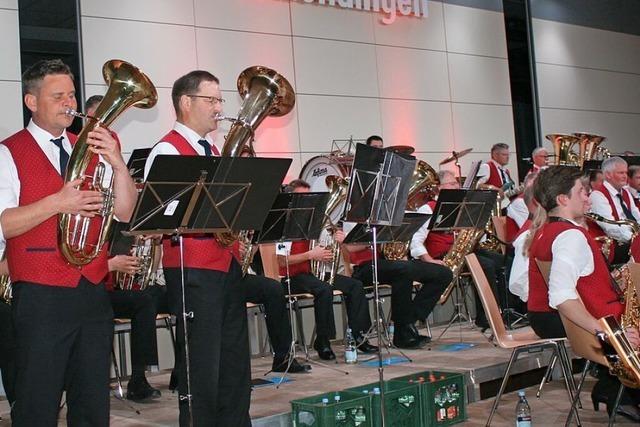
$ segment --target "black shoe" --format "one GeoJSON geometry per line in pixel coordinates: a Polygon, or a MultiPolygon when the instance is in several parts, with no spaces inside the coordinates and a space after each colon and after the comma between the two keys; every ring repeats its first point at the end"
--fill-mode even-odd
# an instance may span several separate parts
{"type": "Polygon", "coordinates": [[[357,342],[361,343],[357,345],[357,350],[360,352],[364,354],[370,354],[377,353],[379,349],[378,346],[377,346],[370,344],[368,340],[364,339],[357,339],[357,342]]]}
{"type": "Polygon", "coordinates": [[[423,347],[426,343],[425,341],[420,339],[420,335],[416,334],[414,330],[415,326],[411,324],[407,324],[403,325],[396,325],[394,329],[393,345],[398,348],[407,349],[418,349],[423,347]]]}
{"type": "Polygon", "coordinates": [[[300,364],[295,358],[292,360],[288,370],[287,369],[289,359],[286,355],[285,357],[274,357],[272,368],[272,372],[287,372],[291,374],[301,373],[305,373],[311,371],[311,366],[307,364],[300,364]]]}
{"type": "Polygon", "coordinates": [[[161,396],[161,391],[153,387],[147,382],[146,377],[141,379],[134,379],[130,380],[127,386],[127,390],[126,399],[138,402],[144,401],[150,399],[157,398],[161,396]]]}
{"type": "Polygon", "coordinates": [[[418,330],[414,323],[410,325],[410,326],[413,333],[422,344],[425,345],[431,342],[431,338],[430,336],[426,336],[420,335],[418,330]]]}
{"type": "Polygon", "coordinates": [[[620,404],[617,409],[617,414],[621,415],[635,422],[636,423],[640,423],[640,411],[638,407],[634,405],[626,404],[624,405],[620,404]]]}
{"type": "Polygon", "coordinates": [[[314,344],[314,348],[318,353],[320,359],[325,360],[335,360],[336,357],[334,352],[332,351],[329,340],[328,338],[324,338],[317,337],[314,344]]]}

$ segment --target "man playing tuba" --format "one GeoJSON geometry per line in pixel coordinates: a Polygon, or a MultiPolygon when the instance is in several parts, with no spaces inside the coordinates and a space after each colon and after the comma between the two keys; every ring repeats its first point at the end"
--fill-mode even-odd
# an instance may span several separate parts
{"type": "MultiPolygon", "coordinates": [[[[68,408],[67,420],[71,424],[99,426],[107,426],[109,422],[109,369],[113,327],[111,306],[103,282],[107,272],[107,254],[103,247],[97,257],[82,267],[70,265],[62,256],[57,241],[57,214],[77,214],[91,218],[101,209],[103,198],[100,192],[76,190],[80,179],[64,183],[63,177],[76,136],[66,131],[73,119],[66,110],[77,109],[73,73],[61,60],[42,60],[29,67],[22,76],[24,102],[33,115],[28,126],[0,143],[0,224],[7,243],[7,258],[13,284],[13,310],[17,342],[17,360],[21,361],[16,384],[16,401],[12,409],[13,425],[56,425],[62,392],[65,388],[68,408]]],[[[106,128],[97,127],[88,133],[89,149],[107,162],[105,177],[113,176],[115,199],[114,214],[122,220],[129,221],[137,195],[117,143],[106,128]]],[[[94,173],[87,167],[87,174],[94,173]]]]}

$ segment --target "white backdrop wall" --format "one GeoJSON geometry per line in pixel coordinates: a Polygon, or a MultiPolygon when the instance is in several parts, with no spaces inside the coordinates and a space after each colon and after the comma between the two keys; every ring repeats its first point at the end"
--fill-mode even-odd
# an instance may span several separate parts
{"type": "Polygon", "coordinates": [[[0,98],[2,102],[0,109],[0,141],[23,127],[22,117],[21,83],[19,29],[18,24],[18,11],[17,0],[0,0],[0,98]]]}
{"type": "MultiPolygon", "coordinates": [[[[451,151],[474,147],[474,153],[463,159],[464,172],[473,160],[485,158],[492,144],[499,141],[514,145],[514,140],[503,17],[501,13],[430,1],[428,18],[399,17],[393,25],[381,24],[382,14],[283,0],[111,0],[81,0],[83,54],[87,96],[105,91],[100,71],[103,63],[110,58],[120,58],[132,62],[146,72],[158,87],[160,99],[157,108],[125,113],[115,126],[124,143],[125,151],[152,145],[172,126],[174,115],[170,100],[170,88],[176,78],[193,69],[206,69],[219,76],[225,99],[225,114],[236,115],[240,101],[235,88],[236,77],[246,67],[259,64],[276,69],[290,81],[296,92],[296,109],[285,117],[265,120],[257,133],[256,150],[263,156],[292,157],[294,161],[286,179],[295,178],[308,158],[330,151],[332,139],[365,138],[371,134],[382,134],[387,145],[414,145],[419,157],[434,166],[451,151]]],[[[229,125],[225,125],[215,137],[219,145],[229,125]]]]}
{"type": "Polygon", "coordinates": [[[589,131],[609,137],[604,145],[614,153],[630,150],[640,154],[638,139],[640,132],[640,37],[638,36],[545,20],[534,19],[535,52],[539,90],[542,134],[589,131]]]}

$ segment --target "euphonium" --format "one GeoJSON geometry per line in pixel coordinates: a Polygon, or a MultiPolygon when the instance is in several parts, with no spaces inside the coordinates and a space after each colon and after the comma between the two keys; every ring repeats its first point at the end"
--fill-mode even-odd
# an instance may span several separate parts
{"type": "Polygon", "coordinates": [[[573,135],[563,134],[549,134],[545,136],[553,145],[555,157],[554,158],[554,164],[562,166],[579,166],[580,164],[579,157],[572,149],[575,144],[579,142],[579,138],[573,135]]]}
{"type": "Polygon", "coordinates": [[[139,235],[135,237],[131,255],[139,259],[139,266],[137,271],[133,274],[118,272],[116,274],[116,288],[123,290],[134,290],[134,286],[138,284],[140,292],[154,283],[159,263],[159,256],[158,252],[161,243],[161,239],[146,239],[139,235]]]}
{"type": "Polygon", "coordinates": [[[583,132],[577,132],[572,134],[578,138],[579,138],[579,151],[578,156],[579,162],[579,166],[583,167],[585,161],[594,160],[601,151],[600,145],[607,138],[602,136],[583,132]]]}
{"type": "MultiPolygon", "coordinates": [[[[252,142],[257,128],[267,116],[281,117],[290,112],[295,104],[295,94],[289,82],[277,72],[269,68],[261,66],[254,66],[246,69],[240,74],[237,80],[238,92],[243,99],[241,108],[236,118],[232,119],[224,116],[217,116],[218,120],[231,120],[232,125],[225,139],[221,154],[224,157],[239,157],[247,143],[253,152],[252,142]]],[[[216,233],[216,239],[222,246],[230,246],[237,238],[236,233],[216,233]]]]}
{"type": "MultiPolygon", "coordinates": [[[[12,289],[10,277],[9,275],[0,275],[0,300],[2,300],[9,304],[11,303],[12,293],[12,289]]],[[[6,256],[6,249],[2,257],[0,261],[4,261],[6,256]]]]}
{"type": "MultiPolygon", "coordinates": [[[[406,209],[410,211],[415,211],[420,207],[421,199],[420,195],[425,191],[434,193],[439,183],[438,176],[434,169],[425,161],[419,160],[413,173],[409,189],[406,209]]],[[[382,249],[385,259],[390,260],[399,260],[405,257],[409,248],[409,242],[391,242],[382,245],[382,249]]]]}
{"type": "MultiPolygon", "coordinates": [[[[92,218],[83,217],[78,214],[58,214],[58,243],[62,254],[69,263],[76,265],[86,265],[97,256],[108,238],[113,218],[114,199],[112,183],[105,187],[102,182],[106,166],[102,163],[98,163],[93,172],[93,177],[86,176],[87,169],[95,156],[89,149],[87,134],[97,126],[108,127],[123,111],[132,106],[143,108],[151,108],[157,103],[157,92],[149,78],[136,67],[122,60],[110,60],[105,63],[102,70],[105,81],[109,86],[107,91],[92,117],[87,117],[87,121],[80,133],[72,151],[65,175],[65,183],[81,178],[85,181],[77,188],[81,190],[92,190],[101,192],[104,197],[103,206],[96,217],[92,218]]],[[[78,115],[74,110],[68,110],[67,114],[78,115]]]]}

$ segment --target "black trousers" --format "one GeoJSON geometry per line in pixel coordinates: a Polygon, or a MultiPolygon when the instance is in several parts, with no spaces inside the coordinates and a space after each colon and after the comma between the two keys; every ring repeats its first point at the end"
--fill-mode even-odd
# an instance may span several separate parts
{"type": "Polygon", "coordinates": [[[422,284],[421,288],[417,292],[413,300],[413,305],[416,319],[426,320],[437,304],[440,297],[444,291],[451,282],[453,278],[451,270],[445,266],[439,264],[429,263],[418,260],[414,260],[409,262],[411,263],[411,279],[422,284]]]}
{"type": "Polygon", "coordinates": [[[284,289],[281,283],[275,280],[262,276],[247,274],[242,280],[246,293],[246,301],[256,304],[260,304],[264,307],[266,320],[267,330],[276,358],[284,357],[288,354],[292,339],[289,315],[287,309],[284,289]]]}
{"type": "Polygon", "coordinates": [[[562,338],[566,337],[566,333],[560,317],[558,311],[548,312],[533,312],[529,311],[527,315],[530,322],[530,325],[533,330],[540,338],[549,339],[562,338]]]}
{"type": "Polygon", "coordinates": [[[158,365],[156,319],[156,304],[154,296],[151,291],[152,286],[142,291],[128,290],[115,290],[109,294],[115,318],[122,318],[131,319],[131,355],[133,376],[143,374],[146,366],[158,365]]]}
{"type": "Polygon", "coordinates": [[[17,371],[16,348],[16,343],[11,306],[0,300],[0,369],[2,376],[2,382],[9,404],[12,405],[15,400],[15,384],[17,371]]]}
{"type": "MultiPolygon", "coordinates": [[[[245,290],[241,280],[241,272],[238,263],[233,259],[229,273],[210,270],[189,268],[185,270],[185,298],[187,312],[193,312],[193,318],[188,321],[188,334],[190,357],[190,379],[194,427],[237,426],[250,426],[249,408],[250,402],[250,359],[247,326],[245,290]]],[[[178,390],[181,396],[187,395],[187,375],[184,354],[185,337],[183,333],[181,279],[180,268],[164,269],[170,308],[177,317],[177,340],[178,354],[176,368],[178,376],[178,390]]],[[[179,400],[180,426],[188,426],[188,400],[179,400]]]]}
{"type": "Polygon", "coordinates": [[[16,385],[16,400],[12,410],[13,426],[56,426],[62,393],[66,388],[66,399],[68,408],[67,421],[68,426],[109,426],[109,371],[113,331],[113,314],[108,293],[102,284],[94,285],[82,278],[76,288],[53,287],[23,282],[14,283],[12,305],[17,344],[18,371],[16,385]]]}

